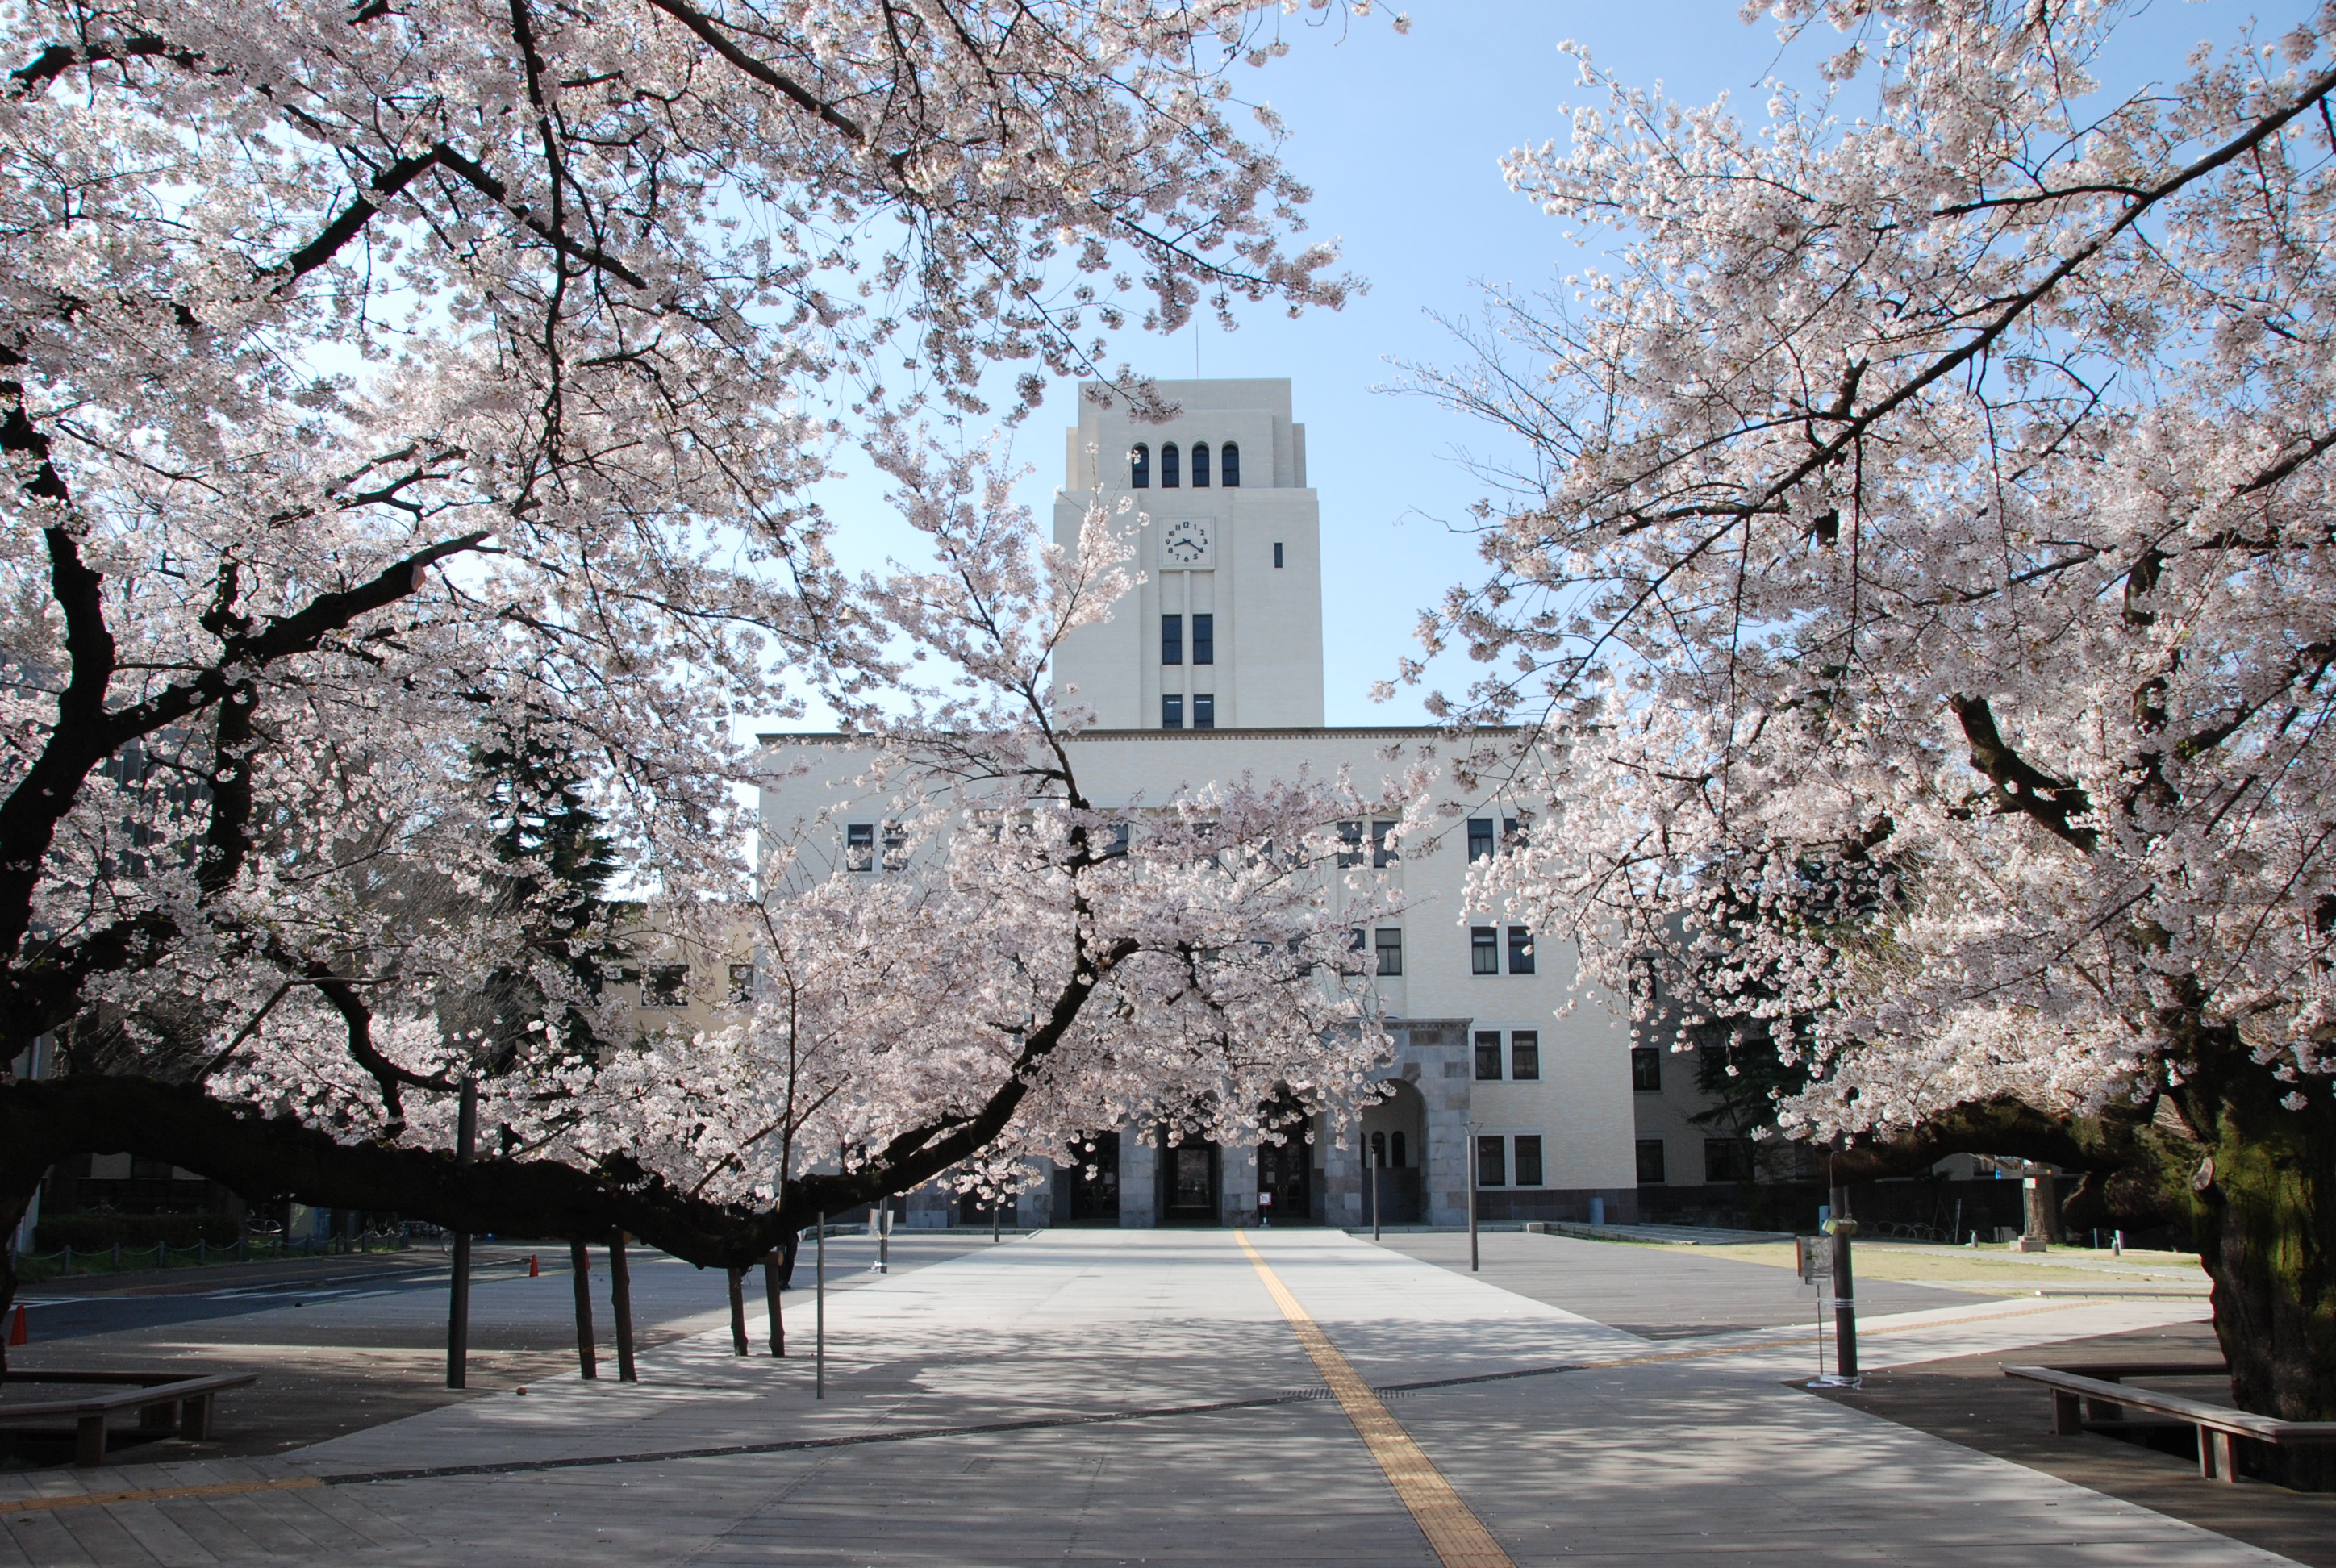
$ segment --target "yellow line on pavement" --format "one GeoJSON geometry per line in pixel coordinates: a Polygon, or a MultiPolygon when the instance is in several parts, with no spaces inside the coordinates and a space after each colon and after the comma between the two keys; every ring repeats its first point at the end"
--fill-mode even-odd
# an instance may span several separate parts
{"type": "Polygon", "coordinates": [[[1281,1281],[1242,1232],[1234,1233],[1267,1289],[1388,1481],[1415,1520],[1445,1568],[1515,1568],[1513,1562],[1417,1444],[1396,1419],[1281,1281]]]}
{"type": "Polygon", "coordinates": [[[185,1485],[8,1500],[0,1500],[0,1515],[127,1503],[237,1495],[270,1491],[307,1489],[321,1486],[324,1483],[316,1477],[294,1477],[270,1480],[185,1485]]]}

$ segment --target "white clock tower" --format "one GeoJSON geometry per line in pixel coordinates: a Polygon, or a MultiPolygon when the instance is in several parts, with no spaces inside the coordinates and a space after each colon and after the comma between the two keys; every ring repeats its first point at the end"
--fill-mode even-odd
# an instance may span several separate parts
{"type": "Polygon", "coordinates": [[[1057,542],[1074,548],[1087,508],[1099,493],[1108,510],[1128,496],[1134,511],[1114,522],[1134,528],[1142,586],[1114,607],[1110,621],[1076,633],[1057,659],[1056,700],[1091,708],[1100,729],[1315,728],[1324,724],[1319,502],[1307,483],[1304,426],[1293,423],[1288,379],[1161,381],[1162,394],[1182,407],[1168,424],[1139,424],[1120,404],[1106,408],[1083,398],[1079,425],[1068,432],[1067,476],[1055,510],[1057,542]]]}

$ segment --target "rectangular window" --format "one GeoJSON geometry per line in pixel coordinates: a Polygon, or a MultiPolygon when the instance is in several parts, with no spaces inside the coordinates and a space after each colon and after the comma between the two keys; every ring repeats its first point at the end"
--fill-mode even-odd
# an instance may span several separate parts
{"type": "Polygon", "coordinates": [[[1384,868],[1400,860],[1399,849],[1389,842],[1389,836],[1398,823],[1392,821],[1376,820],[1371,823],[1372,839],[1372,863],[1375,868],[1384,868]]]}
{"type": "Polygon", "coordinates": [[[1374,935],[1378,974],[1383,978],[1402,976],[1403,970],[1402,934],[1399,928],[1379,928],[1374,935]]]}
{"type": "Polygon", "coordinates": [[[1513,976],[1534,973],[1533,946],[1529,928],[1510,925],[1507,929],[1509,971],[1513,976]]]}
{"type": "Polygon", "coordinates": [[[1511,1078],[1520,1081],[1535,1081],[1541,1077],[1537,1031],[1513,1031],[1511,1037],[1511,1078]]]}
{"type": "Polygon", "coordinates": [[[908,837],[904,824],[895,822],[883,824],[882,847],[882,866],[887,872],[897,872],[906,870],[908,865],[908,837]]]}
{"type": "Polygon", "coordinates": [[[1514,1140],[1514,1184],[1521,1187],[1540,1187],[1543,1182],[1543,1137],[1537,1135],[1517,1136],[1514,1140]]]}
{"type": "Polygon", "coordinates": [[[1284,553],[1282,541],[1276,541],[1273,546],[1273,564],[1276,569],[1281,569],[1284,565],[1284,553]]]}
{"type": "Polygon", "coordinates": [[[730,986],[729,999],[733,1004],[742,1004],[751,1000],[754,994],[754,966],[750,963],[733,963],[728,966],[730,986]]]}
{"type": "Polygon", "coordinates": [[[644,1007],[665,1008],[679,1008],[686,1005],[688,966],[685,964],[650,965],[647,969],[643,984],[642,1001],[644,1007]]]}
{"type": "Polygon", "coordinates": [[[1339,843],[1336,864],[1342,869],[1358,866],[1362,861],[1361,844],[1363,824],[1358,821],[1342,821],[1338,824],[1339,843]]]}
{"type": "Polygon", "coordinates": [[[1636,1148],[1637,1181],[1640,1185],[1665,1184],[1665,1154],[1663,1139],[1637,1139],[1636,1148]]]}
{"type": "Polygon", "coordinates": [[[1173,666],[1183,664],[1183,618],[1179,613],[1162,616],[1161,661],[1163,665],[1173,666]]]}
{"type": "Polygon", "coordinates": [[[1479,1031],[1475,1036],[1475,1077],[1480,1081],[1499,1081],[1502,1076],[1501,1035],[1496,1031],[1479,1031]]]}
{"type": "Polygon", "coordinates": [[[1470,862],[1491,858],[1494,855],[1494,824],[1491,818],[1480,819],[1469,819],[1467,823],[1467,858],[1470,862]]]}
{"type": "Polygon", "coordinates": [[[1193,727],[1197,729],[1214,729],[1213,694],[1201,693],[1193,696],[1193,727]]]}
{"type": "Polygon", "coordinates": [[[1181,694],[1170,694],[1163,696],[1162,723],[1163,729],[1176,730],[1183,728],[1183,697],[1181,694]]]}
{"type": "Polygon", "coordinates": [[[1477,1183],[1479,1187],[1499,1187],[1507,1185],[1504,1139],[1497,1135],[1481,1135],[1476,1138],[1477,1164],[1477,1183]]]}
{"type": "Polygon", "coordinates": [[[1633,1047],[1630,1054],[1632,1088],[1640,1092],[1659,1092],[1661,1087],[1661,1050],[1654,1047],[1633,1047]]]}
{"type": "Polygon", "coordinates": [[[1502,840],[1504,847],[1513,848],[1521,847],[1523,842],[1521,822],[1516,817],[1503,818],[1502,840]]]}
{"type": "Polygon", "coordinates": [[[1470,931],[1472,972],[1476,976],[1499,974],[1498,933],[1495,928],[1472,927],[1470,931]]]}
{"type": "Polygon", "coordinates": [[[1123,822],[1112,824],[1109,837],[1102,852],[1104,858],[1114,858],[1126,855],[1129,852],[1131,841],[1131,824],[1123,822]]]}
{"type": "Polygon", "coordinates": [[[1213,665],[1213,616],[1210,614],[1195,614],[1192,618],[1192,662],[1196,665],[1213,665]]]}
{"type": "Polygon", "coordinates": [[[1742,1182],[1750,1180],[1752,1175],[1749,1146],[1741,1140],[1726,1138],[1708,1139],[1704,1143],[1705,1182],[1708,1183],[1742,1182]]]}
{"type": "Polygon", "coordinates": [[[845,868],[848,872],[863,872],[874,870],[875,827],[873,823],[849,823],[846,828],[845,843],[845,868]]]}

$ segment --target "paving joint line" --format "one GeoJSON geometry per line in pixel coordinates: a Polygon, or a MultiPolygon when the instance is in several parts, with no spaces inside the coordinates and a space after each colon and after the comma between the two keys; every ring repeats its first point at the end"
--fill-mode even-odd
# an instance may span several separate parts
{"type": "MultiPolygon", "coordinates": [[[[569,1469],[723,1458],[1161,1419],[1270,1408],[1341,1398],[1337,1388],[1326,1386],[1233,1400],[1051,1416],[951,1427],[930,1427],[681,1449],[419,1467],[0,1500],[0,1516],[77,1507],[434,1479],[554,1472],[569,1469]]],[[[1714,1358],[1808,1343],[1820,1336],[1812,1334],[1640,1356],[1601,1359],[1377,1386],[1358,1383],[1368,1395],[1400,1398],[1465,1387],[1608,1368],[1714,1358]]],[[[2083,1302],[2055,1303],[1925,1324],[1895,1325],[1865,1331],[1869,1338],[2068,1310],[2083,1302]]]]}

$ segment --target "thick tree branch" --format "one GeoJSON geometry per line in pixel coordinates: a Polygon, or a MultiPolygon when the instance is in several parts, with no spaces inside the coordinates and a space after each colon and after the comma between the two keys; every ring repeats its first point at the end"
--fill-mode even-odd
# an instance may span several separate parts
{"type": "Polygon", "coordinates": [[[75,1153],[126,1149],[196,1171],[256,1202],[288,1197],[321,1205],[396,1213],[459,1230],[598,1238],[621,1228],[684,1260],[707,1267],[750,1265],[810,1219],[686,1198],[657,1178],[621,1165],[589,1172],[548,1161],[485,1158],[460,1164],[448,1154],[378,1143],[346,1144],[289,1117],[268,1115],[211,1098],[197,1088],[127,1076],[76,1076],[0,1085],[0,1194],[34,1181],[51,1164],[75,1153]]]}
{"type": "MultiPolygon", "coordinates": [[[[481,531],[438,541],[392,563],[365,583],[320,596],[292,614],[270,618],[254,632],[232,631],[224,638],[218,663],[140,703],[108,712],[103,702],[115,668],[115,645],[104,619],[102,577],[82,561],[77,543],[67,529],[45,531],[52,558],[52,592],[64,615],[71,667],[55,723],[32,768],[0,804],[0,1000],[16,1008],[8,1034],[39,1032],[22,989],[29,979],[49,993],[63,976],[83,977],[119,967],[137,957],[149,959],[176,935],[165,921],[154,918],[112,926],[73,948],[43,954],[40,976],[26,976],[17,959],[31,922],[34,900],[57,829],[92,772],[127,743],[166,727],[232,696],[254,670],[317,648],[327,636],[414,592],[429,565],[477,546],[490,536],[481,531]]],[[[248,833],[247,823],[235,827],[235,841],[248,833]]]]}
{"type": "Polygon", "coordinates": [[[2092,809],[2088,793],[2074,782],[2059,779],[2033,767],[2002,739],[1986,697],[1952,697],[1951,704],[1971,746],[1971,764],[1994,784],[1991,797],[1999,813],[2026,815],[2065,842],[2090,854],[2098,845],[2098,830],[2074,824],[2092,809]]]}
{"type": "Polygon", "coordinates": [[[158,58],[191,70],[200,64],[203,57],[194,51],[173,47],[158,35],[136,34],[116,44],[95,43],[78,47],[53,44],[26,64],[9,73],[15,93],[26,96],[37,93],[72,68],[141,58],[158,58]]]}
{"type": "Polygon", "coordinates": [[[654,6],[676,19],[727,62],[754,79],[770,86],[857,144],[866,144],[867,134],[857,122],[821,99],[790,77],[743,51],[728,38],[713,18],[679,0],[649,0],[654,6]]]}

